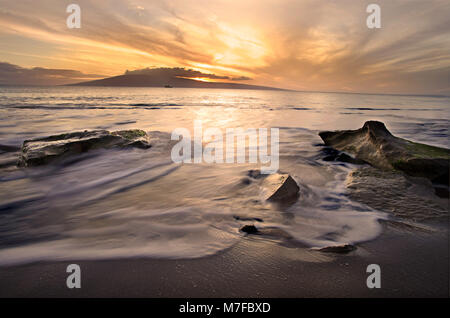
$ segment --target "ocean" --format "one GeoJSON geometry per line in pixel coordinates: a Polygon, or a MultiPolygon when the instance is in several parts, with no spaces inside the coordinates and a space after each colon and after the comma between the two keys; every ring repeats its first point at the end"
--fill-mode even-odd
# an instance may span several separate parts
{"type": "Polygon", "coordinates": [[[358,243],[376,238],[382,229],[378,221],[390,217],[385,213],[353,201],[346,195],[346,177],[355,165],[324,161],[318,131],[325,130],[358,129],[368,120],[381,120],[394,135],[414,141],[449,148],[450,97],[278,91],[164,88],[74,87],[0,87],[0,145],[21,146],[23,140],[68,132],[98,129],[121,130],[138,128],[149,132],[153,147],[148,150],[137,149],[97,151],[70,165],[54,165],[24,169],[9,166],[0,168],[0,266],[47,260],[98,259],[141,257],[172,258],[199,258],[218,253],[236,244],[244,236],[238,229],[248,222],[244,218],[258,218],[257,227],[274,229],[286,233],[301,246],[320,247],[345,243],[358,243]],[[290,174],[300,186],[300,197],[294,204],[281,207],[261,201],[259,187],[242,183],[249,170],[259,168],[253,164],[175,164],[170,157],[170,133],[176,128],[193,129],[194,121],[201,121],[204,128],[280,128],[280,172],[290,174]]]}

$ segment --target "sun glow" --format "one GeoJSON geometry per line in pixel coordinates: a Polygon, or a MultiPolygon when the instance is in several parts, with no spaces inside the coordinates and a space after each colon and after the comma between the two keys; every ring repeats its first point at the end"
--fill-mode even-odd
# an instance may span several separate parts
{"type": "Polygon", "coordinates": [[[182,78],[189,79],[197,81],[206,82],[214,82],[214,81],[208,78],[198,77],[184,77],[178,76],[178,78],[182,78]]]}

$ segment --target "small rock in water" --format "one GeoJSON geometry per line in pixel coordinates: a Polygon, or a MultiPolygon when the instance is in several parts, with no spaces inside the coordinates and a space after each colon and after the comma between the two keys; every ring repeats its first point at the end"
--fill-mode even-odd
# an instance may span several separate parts
{"type": "Polygon", "coordinates": [[[290,175],[286,174],[272,174],[267,177],[264,181],[263,186],[268,194],[266,197],[266,201],[286,202],[297,198],[300,189],[296,182],[290,175]]]}
{"type": "Polygon", "coordinates": [[[342,244],[344,245],[329,246],[318,249],[317,250],[322,252],[333,253],[348,253],[357,249],[356,246],[349,244],[342,244]]]}
{"type": "Polygon", "coordinates": [[[264,178],[262,177],[267,176],[262,174],[261,174],[260,170],[249,170],[247,174],[248,177],[255,179],[264,178]]]}
{"type": "Polygon", "coordinates": [[[253,225],[247,225],[243,226],[240,230],[241,231],[249,234],[253,234],[258,233],[258,229],[253,225]]]}
{"type": "Polygon", "coordinates": [[[241,178],[241,183],[245,185],[248,185],[252,183],[252,180],[250,178],[246,177],[242,179],[241,178]]]}

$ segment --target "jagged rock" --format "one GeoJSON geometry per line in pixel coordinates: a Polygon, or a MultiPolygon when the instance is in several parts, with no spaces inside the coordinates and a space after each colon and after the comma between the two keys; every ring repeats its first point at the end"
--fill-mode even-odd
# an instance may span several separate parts
{"type": "Polygon", "coordinates": [[[92,131],[76,132],[23,141],[22,151],[18,165],[27,167],[41,165],[45,164],[77,154],[84,153],[91,150],[98,149],[103,149],[133,147],[144,149],[151,147],[148,141],[148,137],[147,133],[141,130],[128,130],[112,132],[104,130],[96,130],[92,131]]]}
{"type": "Polygon", "coordinates": [[[348,253],[357,249],[356,246],[349,244],[345,244],[341,245],[329,246],[326,247],[315,249],[321,252],[332,253],[348,253]]]}
{"type": "Polygon", "coordinates": [[[253,225],[245,225],[239,230],[248,234],[253,234],[258,233],[258,229],[253,225]]]}
{"type": "Polygon", "coordinates": [[[264,179],[263,183],[263,187],[266,194],[265,198],[267,201],[286,202],[290,201],[297,198],[300,189],[296,182],[290,175],[286,174],[279,174],[275,174],[269,175],[264,179]]]}
{"type": "Polygon", "coordinates": [[[411,176],[424,177],[429,179],[433,182],[449,185],[449,168],[450,150],[433,146],[417,143],[393,136],[387,129],[383,123],[376,121],[367,121],[362,128],[355,130],[333,131],[326,131],[318,133],[326,145],[334,148],[354,155],[356,159],[363,160],[378,168],[385,169],[393,169],[402,171],[411,176]]]}

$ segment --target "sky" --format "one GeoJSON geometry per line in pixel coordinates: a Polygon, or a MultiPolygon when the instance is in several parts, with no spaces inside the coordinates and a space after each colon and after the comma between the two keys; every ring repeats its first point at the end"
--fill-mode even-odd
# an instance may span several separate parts
{"type": "Polygon", "coordinates": [[[450,1],[446,0],[359,0],[109,0],[0,0],[0,84],[32,84],[36,82],[54,84],[76,82],[123,74],[127,71],[160,67],[180,67],[211,75],[204,80],[220,81],[240,79],[240,83],[271,86],[297,90],[416,94],[435,94],[450,95],[450,1]],[[366,24],[367,15],[366,8],[371,2],[381,6],[381,29],[369,29],[366,24]],[[81,7],[81,29],[68,29],[66,7],[73,2],[81,7]]]}

